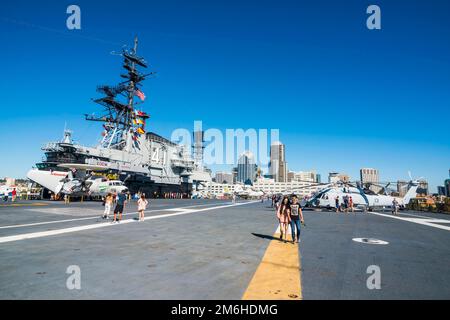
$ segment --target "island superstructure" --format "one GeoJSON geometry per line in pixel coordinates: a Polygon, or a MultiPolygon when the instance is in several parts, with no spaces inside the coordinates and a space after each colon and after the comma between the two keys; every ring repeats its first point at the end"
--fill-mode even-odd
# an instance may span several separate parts
{"type": "Polygon", "coordinates": [[[87,121],[102,122],[102,138],[99,144],[93,147],[75,144],[72,139],[72,132],[65,129],[63,141],[47,143],[42,149],[45,153],[44,160],[28,173],[29,178],[39,184],[46,186],[43,180],[38,178],[44,174],[50,175],[61,175],[61,179],[67,179],[71,171],[81,168],[94,172],[98,171],[104,174],[113,174],[117,176],[124,182],[131,192],[144,192],[150,195],[160,195],[167,192],[173,192],[189,194],[200,185],[211,181],[210,171],[203,166],[202,162],[193,158],[188,147],[173,142],[153,132],[146,132],[146,123],[150,117],[141,107],[146,98],[142,88],[142,82],[154,72],[145,73],[139,70],[148,68],[147,62],[141,57],[137,55],[138,40],[136,37],[132,50],[123,49],[120,55],[123,59],[123,68],[126,72],[120,75],[124,80],[115,86],[105,85],[98,86],[97,90],[102,96],[93,100],[97,104],[102,105],[102,115],[85,115],[87,121]],[[59,173],[67,171],[67,175],[59,173]]]}

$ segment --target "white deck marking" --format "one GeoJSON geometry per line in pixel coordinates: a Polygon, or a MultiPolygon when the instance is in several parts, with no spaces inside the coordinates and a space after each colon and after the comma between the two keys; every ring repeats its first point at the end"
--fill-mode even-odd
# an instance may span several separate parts
{"type": "MultiPolygon", "coordinates": [[[[61,223],[87,220],[100,219],[103,212],[102,210],[99,210],[99,214],[92,216],[77,218],[58,220],[49,221],[32,223],[15,225],[0,226],[0,230],[2,229],[6,229],[26,227],[36,226],[43,225],[61,223]]],[[[208,206],[213,206],[221,203],[216,203],[214,204],[204,204],[188,206],[168,209],[151,210],[145,211],[146,214],[154,212],[171,211],[179,211],[185,208],[201,207],[208,206]]],[[[132,215],[137,215],[138,213],[137,211],[135,212],[123,213],[123,216],[132,215]]],[[[111,218],[113,215],[113,213],[110,213],[111,218]]]]}
{"type": "MultiPolygon", "coordinates": [[[[437,219],[435,218],[429,217],[427,216],[417,215],[409,213],[401,212],[400,210],[399,214],[402,215],[404,215],[414,217],[426,219],[437,219]]],[[[450,220],[448,220],[449,221],[450,223],[450,220]]]]}
{"type": "MultiPolygon", "coordinates": [[[[101,219],[101,215],[95,215],[97,216],[92,216],[80,218],[66,219],[62,220],[58,220],[42,222],[33,223],[17,225],[1,226],[0,225],[0,229],[5,229],[16,228],[25,227],[36,226],[40,225],[53,224],[67,222],[79,221],[97,219],[101,219]]],[[[137,212],[133,212],[129,213],[124,213],[123,216],[134,214],[137,214],[137,212]]],[[[153,212],[164,211],[162,210],[154,210],[150,211],[146,211],[149,212],[153,212]]],[[[111,212],[110,217],[114,216],[111,212]]]]}
{"type": "MultiPolygon", "coordinates": [[[[69,233],[100,228],[107,227],[119,226],[125,224],[132,223],[136,223],[139,221],[132,219],[126,219],[128,220],[123,220],[119,223],[113,224],[110,222],[93,224],[74,227],[60,229],[47,231],[21,234],[10,236],[0,237],[0,243],[4,243],[28,239],[38,238],[69,233]]],[[[233,204],[224,205],[199,209],[186,209],[180,208],[180,212],[174,213],[164,214],[147,217],[146,216],[145,221],[150,220],[194,213],[208,211],[225,208],[249,204],[257,202],[258,201],[247,201],[249,202],[244,202],[233,204]]]]}
{"type": "Polygon", "coordinates": [[[382,216],[390,218],[395,219],[406,221],[414,223],[428,226],[448,231],[450,231],[450,226],[443,226],[436,223],[450,223],[450,221],[448,220],[437,219],[431,218],[426,219],[420,218],[408,218],[391,215],[379,213],[377,212],[368,212],[371,214],[382,216]]]}
{"type": "Polygon", "coordinates": [[[220,204],[231,204],[231,200],[230,202],[221,202],[205,204],[191,205],[189,206],[179,207],[180,209],[183,208],[188,208],[199,207],[212,206],[220,204]]]}

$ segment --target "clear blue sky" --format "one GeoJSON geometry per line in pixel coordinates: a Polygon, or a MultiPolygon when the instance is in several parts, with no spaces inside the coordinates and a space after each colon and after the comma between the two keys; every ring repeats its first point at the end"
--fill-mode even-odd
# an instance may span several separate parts
{"type": "Polygon", "coordinates": [[[450,40],[449,1],[415,1],[397,0],[368,2],[359,0],[333,1],[166,1],[16,1],[3,2],[0,17],[1,116],[0,121],[0,176],[24,177],[28,169],[42,158],[41,145],[50,140],[60,139],[66,121],[79,142],[93,145],[101,132],[98,124],[84,122],[82,114],[101,110],[89,100],[97,96],[95,89],[98,84],[112,84],[119,80],[120,61],[108,53],[130,43],[136,33],[140,39],[140,50],[158,73],[157,77],[146,82],[144,91],[148,98],[145,109],[152,117],[148,128],[167,137],[178,127],[192,128],[194,120],[203,120],[205,128],[279,128],[281,141],[286,144],[286,154],[290,170],[316,169],[325,179],[329,171],[344,171],[356,179],[360,167],[379,168],[382,180],[406,179],[408,169],[415,176],[425,176],[429,181],[433,190],[447,178],[450,165],[450,40]],[[66,7],[73,3],[80,5],[82,13],[82,31],[66,30],[66,7]],[[379,4],[382,12],[382,30],[371,31],[366,28],[366,9],[369,4],[379,4]]]}

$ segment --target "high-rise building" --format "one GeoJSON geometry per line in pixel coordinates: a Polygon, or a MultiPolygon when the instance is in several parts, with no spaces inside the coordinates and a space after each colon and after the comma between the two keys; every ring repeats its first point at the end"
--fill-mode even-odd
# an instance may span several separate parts
{"type": "Polygon", "coordinates": [[[215,182],[221,184],[232,184],[233,182],[233,174],[229,172],[225,172],[219,171],[215,173],[215,182]]]}
{"type": "Polygon", "coordinates": [[[450,179],[446,179],[444,182],[445,195],[448,197],[450,197],[450,179]]]}
{"type": "Polygon", "coordinates": [[[360,169],[360,179],[361,183],[379,183],[379,172],[377,169],[369,168],[364,168],[360,169]]]}
{"type": "Polygon", "coordinates": [[[250,152],[244,152],[241,156],[238,161],[237,174],[237,180],[238,182],[247,183],[252,183],[255,181],[256,175],[256,171],[257,167],[255,163],[254,155],[250,152]]]}
{"type": "Polygon", "coordinates": [[[288,173],[287,169],[287,165],[285,157],[285,145],[280,142],[273,142],[270,149],[270,155],[269,172],[272,178],[277,182],[286,182],[288,179],[287,175],[288,173]]]}
{"type": "Polygon", "coordinates": [[[195,131],[194,133],[193,131],[194,145],[192,146],[193,150],[193,154],[195,162],[197,166],[202,167],[203,165],[203,160],[204,140],[204,132],[202,131],[195,131]]]}
{"type": "Polygon", "coordinates": [[[289,171],[288,162],[285,161],[284,164],[284,177],[286,183],[288,178],[287,176],[289,171]]]}
{"type": "Polygon", "coordinates": [[[233,167],[232,172],[232,179],[233,177],[232,182],[234,184],[236,184],[238,180],[237,179],[238,173],[238,169],[237,167],[233,167]]]}

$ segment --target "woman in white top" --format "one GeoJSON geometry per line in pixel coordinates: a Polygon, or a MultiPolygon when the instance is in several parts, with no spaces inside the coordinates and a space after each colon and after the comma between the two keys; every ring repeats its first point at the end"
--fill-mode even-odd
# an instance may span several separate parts
{"type": "Polygon", "coordinates": [[[138,204],[139,220],[140,221],[144,221],[144,211],[146,208],[148,204],[148,202],[145,198],[145,196],[146,195],[142,194],[137,203],[138,204]]]}
{"type": "Polygon", "coordinates": [[[104,204],[105,208],[102,218],[104,219],[108,219],[110,213],[113,200],[113,195],[110,193],[108,193],[104,200],[104,204]]]}

